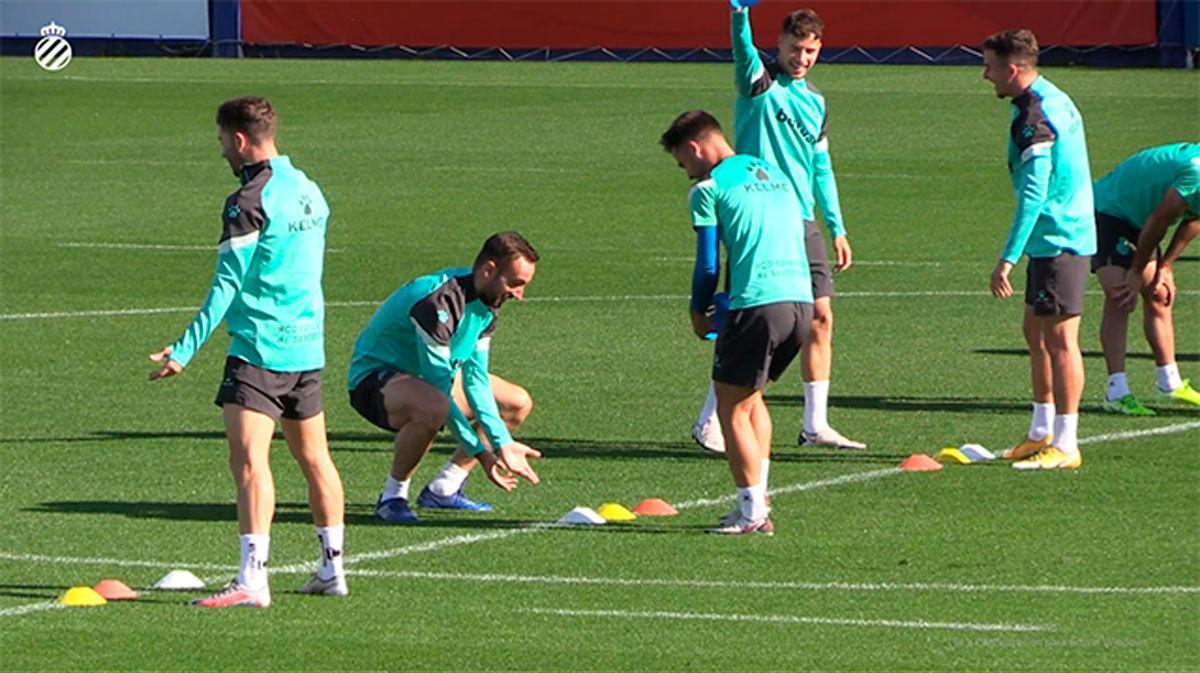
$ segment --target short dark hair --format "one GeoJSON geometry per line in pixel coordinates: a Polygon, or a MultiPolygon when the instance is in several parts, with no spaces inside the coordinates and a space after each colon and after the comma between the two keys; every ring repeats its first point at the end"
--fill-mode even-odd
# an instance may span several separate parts
{"type": "Polygon", "coordinates": [[[252,142],[257,143],[274,137],[277,123],[275,109],[267,98],[252,96],[245,96],[225,101],[219,106],[216,117],[216,122],[219,127],[228,131],[240,131],[246,134],[252,142]]]}
{"type": "Polygon", "coordinates": [[[539,255],[530,243],[522,236],[515,232],[507,231],[494,234],[487,239],[473,264],[473,268],[479,268],[488,261],[494,261],[499,265],[504,262],[522,257],[532,263],[539,262],[539,255]]]}
{"type": "Polygon", "coordinates": [[[1037,65],[1039,49],[1036,37],[1029,29],[1011,29],[998,32],[988,37],[983,43],[983,49],[991,51],[1007,62],[1020,62],[1029,65],[1037,65]]]}
{"type": "Polygon", "coordinates": [[[705,136],[712,132],[721,132],[721,126],[714,116],[702,110],[692,110],[679,115],[661,137],[660,143],[666,151],[671,152],[685,143],[705,136]]]}
{"type": "Polygon", "coordinates": [[[824,23],[813,9],[797,9],[784,17],[780,33],[791,35],[802,40],[810,34],[818,40],[823,39],[824,23]]]}

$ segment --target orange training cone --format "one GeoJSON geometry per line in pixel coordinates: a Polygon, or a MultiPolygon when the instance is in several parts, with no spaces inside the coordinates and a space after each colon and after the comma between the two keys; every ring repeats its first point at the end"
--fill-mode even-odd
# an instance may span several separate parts
{"type": "Polygon", "coordinates": [[[918,453],[911,455],[900,464],[901,470],[922,472],[929,471],[938,471],[944,469],[944,466],[931,457],[925,454],[918,453]]]}
{"type": "Polygon", "coordinates": [[[138,593],[120,580],[118,579],[105,579],[94,586],[93,589],[99,594],[107,600],[111,601],[122,600],[133,600],[138,597],[138,593]]]}
{"type": "Polygon", "coordinates": [[[673,516],[678,514],[678,510],[670,504],[659,498],[650,498],[642,501],[633,509],[634,513],[640,516],[673,516]]]}

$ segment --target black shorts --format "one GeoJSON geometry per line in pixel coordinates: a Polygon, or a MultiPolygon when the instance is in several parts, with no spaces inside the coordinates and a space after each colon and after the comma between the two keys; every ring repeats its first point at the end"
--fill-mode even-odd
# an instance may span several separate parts
{"type": "Polygon", "coordinates": [[[349,392],[351,406],[365,419],[380,428],[392,432],[396,432],[397,428],[391,427],[383,398],[382,387],[398,372],[395,370],[383,369],[370,372],[354,389],[349,392]]]}
{"type": "Polygon", "coordinates": [[[822,297],[833,297],[834,293],[832,273],[828,250],[820,229],[815,220],[805,220],[805,242],[810,271],[814,299],[822,297]]]}
{"type": "Polygon", "coordinates": [[[1065,252],[1057,256],[1048,258],[1030,258],[1027,269],[1027,279],[1025,297],[1026,304],[1032,307],[1034,314],[1039,316],[1060,315],[1079,315],[1083,313],[1084,292],[1087,281],[1090,256],[1065,252]]]}
{"type": "Polygon", "coordinates": [[[731,311],[716,342],[712,375],[713,381],[739,386],[760,389],[765,388],[768,380],[777,380],[800,351],[810,332],[813,318],[813,304],[794,302],[780,302],[731,311]]]}
{"type": "Polygon", "coordinates": [[[226,360],[223,378],[214,401],[217,407],[232,403],[264,414],[277,421],[281,418],[301,420],[315,416],[322,412],[321,369],[302,372],[281,372],[258,367],[242,359],[230,356],[226,360]]]}
{"type": "Polygon", "coordinates": [[[1128,270],[1132,265],[1132,260],[1141,231],[1124,219],[1096,211],[1095,216],[1097,240],[1097,251],[1091,261],[1091,270],[1094,272],[1103,267],[1112,265],[1128,270]]]}

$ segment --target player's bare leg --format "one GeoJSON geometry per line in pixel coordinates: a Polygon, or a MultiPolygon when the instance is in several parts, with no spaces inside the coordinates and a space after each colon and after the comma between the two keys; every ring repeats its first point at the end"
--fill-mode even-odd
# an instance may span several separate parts
{"type": "Polygon", "coordinates": [[[741,516],[737,521],[709,530],[721,534],[744,534],[748,533],[773,534],[773,528],[765,498],[765,485],[761,480],[762,462],[769,454],[769,446],[760,444],[760,437],[766,438],[769,443],[770,432],[769,421],[761,390],[717,382],[715,386],[718,403],[718,412],[726,442],[726,452],[732,477],[737,489],[741,516]],[[759,427],[754,426],[757,418],[759,427]]]}
{"type": "Polygon", "coordinates": [[[313,517],[320,549],[318,568],[312,579],[300,589],[301,593],[340,596],[348,595],[343,566],[344,526],[344,496],[342,482],[330,454],[326,432],[324,412],[305,419],[282,419],[281,424],[286,441],[306,480],[308,488],[308,501],[313,517]]]}
{"type": "Polygon", "coordinates": [[[265,414],[227,402],[223,407],[226,435],[230,451],[229,465],[237,487],[237,507],[240,535],[241,558],[237,579],[220,592],[192,602],[194,606],[215,608],[234,606],[267,607],[271,604],[267,568],[270,551],[270,525],[275,506],[275,495],[269,460],[269,449],[275,426],[274,420],[265,414]]]}
{"type": "Polygon", "coordinates": [[[804,425],[800,437],[800,445],[807,446],[846,449],[866,449],[864,443],[845,437],[831,426],[828,420],[828,402],[833,353],[832,337],[834,320],[831,298],[827,296],[815,298],[812,329],[801,350],[800,361],[805,394],[804,425]]]}
{"type": "Polygon", "coordinates": [[[421,460],[428,451],[436,434],[448,419],[450,400],[441,391],[421,379],[405,374],[398,374],[391,377],[381,388],[389,425],[398,429],[394,442],[393,464],[376,508],[376,516],[391,523],[411,524],[419,521],[409,508],[409,482],[421,460]]]}
{"type": "MultiPolygon", "coordinates": [[[[1100,338],[1105,360],[1108,378],[1103,409],[1110,412],[1136,416],[1153,416],[1155,412],[1145,407],[1130,390],[1126,374],[1127,332],[1131,310],[1125,307],[1118,301],[1127,275],[1125,268],[1114,265],[1108,265],[1098,269],[1095,274],[1104,291],[1105,298],[1100,328],[1100,338]]],[[[1149,307],[1147,302],[1146,327],[1149,336],[1150,322],[1149,307]]]]}

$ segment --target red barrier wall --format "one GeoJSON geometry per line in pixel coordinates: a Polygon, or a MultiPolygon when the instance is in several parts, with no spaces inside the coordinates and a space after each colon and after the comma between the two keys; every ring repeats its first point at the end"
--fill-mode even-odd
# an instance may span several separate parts
{"type": "MultiPolygon", "coordinates": [[[[242,39],[249,43],[277,43],[433,46],[448,45],[464,48],[586,48],[635,49],[654,46],[662,49],[729,48],[727,4],[719,0],[448,0],[242,0],[242,39]]],[[[769,48],[784,13],[807,4],[818,11],[827,25],[824,43],[830,47],[877,47],[978,45],[988,34],[1008,27],[1032,28],[1042,45],[1135,45],[1156,43],[1155,3],[1148,0],[938,0],[853,2],[846,1],[764,0],[751,11],[758,45],[769,48]]]]}

